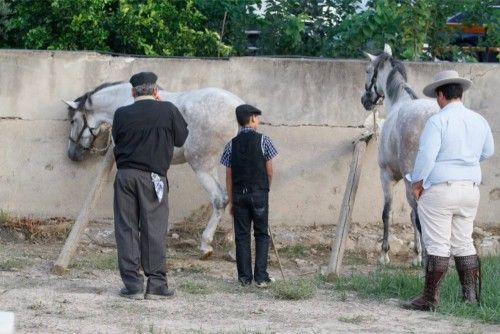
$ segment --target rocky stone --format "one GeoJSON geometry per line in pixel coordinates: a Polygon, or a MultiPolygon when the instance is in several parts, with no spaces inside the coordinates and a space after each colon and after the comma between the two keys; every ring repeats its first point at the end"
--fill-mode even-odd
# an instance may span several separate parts
{"type": "Polygon", "coordinates": [[[192,239],[184,239],[186,240],[181,240],[177,245],[177,247],[184,248],[188,248],[197,247],[198,243],[196,240],[192,239]]]}
{"type": "Polygon", "coordinates": [[[491,235],[491,233],[485,231],[481,228],[476,226],[473,230],[473,236],[476,238],[483,238],[487,236],[491,235]]]}
{"type": "Polygon", "coordinates": [[[13,234],[14,238],[17,240],[26,240],[26,237],[24,233],[18,231],[14,231],[13,234]]]}
{"type": "Polygon", "coordinates": [[[312,262],[302,259],[297,258],[293,260],[295,264],[296,264],[298,269],[302,271],[309,270],[315,266],[312,262]]]}
{"type": "Polygon", "coordinates": [[[93,228],[88,230],[86,234],[89,239],[90,239],[91,243],[102,247],[116,247],[116,241],[114,233],[114,229],[95,229],[93,228]]]}
{"type": "Polygon", "coordinates": [[[389,243],[391,251],[394,254],[407,254],[409,253],[409,249],[402,240],[397,237],[396,235],[390,233],[389,238],[389,243]]]}
{"type": "Polygon", "coordinates": [[[363,235],[358,238],[358,239],[356,243],[356,247],[355,250],[358,251],[372,252],[378,250],[379,246],[376,237],[363,235]]]}
{"type": "Polygon", "coordinates": [[[179,238],[179,234],[175,233],[173,233],[171,237],[173,238],[171,239],[178,240],[179,238]]]}
{"type": "Polygon", "coordinates": [[[496,236],[488,236],[481,240],[481,241],[478,248],[478,252],[480,256],[496,255],[500,254],[500,244],[499,239],[500,237],[496,236]]]}

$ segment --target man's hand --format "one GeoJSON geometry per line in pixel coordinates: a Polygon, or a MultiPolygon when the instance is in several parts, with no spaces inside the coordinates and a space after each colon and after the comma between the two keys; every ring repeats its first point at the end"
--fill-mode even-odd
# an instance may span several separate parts
{"type": "Polygon", "coordinates": [[[424,189],[423,188],[423,180],[417,182],[412,184],[412,193],[416,200],[418,201],[424,189]]]}

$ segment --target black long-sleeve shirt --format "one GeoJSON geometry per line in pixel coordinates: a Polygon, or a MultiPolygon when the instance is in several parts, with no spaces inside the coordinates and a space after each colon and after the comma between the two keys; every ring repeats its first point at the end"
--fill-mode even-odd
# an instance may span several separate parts
{"type": "Polygon", "coordinates": [[[183,145],[188,135],[187,124],[177,108],[171,102],[156,101],[152,99],[137,100],[134,104],[118,108],[114,115],[112,133],[115,144],[114,152],[117,168],[122,169],[131,168],[159,174],[165,176],[172,159],[174,146],[179,147],[183,145]]]}

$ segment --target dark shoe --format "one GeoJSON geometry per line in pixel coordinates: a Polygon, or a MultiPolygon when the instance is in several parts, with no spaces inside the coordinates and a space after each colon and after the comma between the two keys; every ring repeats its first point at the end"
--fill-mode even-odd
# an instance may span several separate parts
{"type": "Polygon", "coordinates": [[[481,279],[480,274],[480,264],[479,257],[476,255],[469,256],[455,257],[455,261],[456,267],[460,281],[462,286],[462,290],[463,300],[467,303],[474,304],[478,304],[480,301],[481,279]]]}
{"type": "Polygon", "coordinates": [[[256,286],[259,288],[268,288],[271,283],[275,282],[275,279],[271,277],[269,277],[265,280],[260,282],[256,282],[256,286]]]}
{"type": "Polygon", "coordinates": [[[251,286],[252,282],[251,280],[249,281],[240,279],[237,281],[241,284],[240,285],[244,287],[251,286]]]}
{"type": "Polygon", "coordinates": [[[403,304],[402,307],[406,309],[414,310],[427,311],[435,309],[439,302],[439,290],[440,284],[445,275],[448,268],[449,257],[443,257],[428,255],[424,290],[422,296],[421,296],[403,304]]]}
{"type": "Polygon", "coordinates": [[[175,294],[175,290],[173,289],[169,289],[165,287],[166,288],[162,289],[159,293],[154,293],[146,292],[144,298],[148,300],[157,300],[166,299],[174,296],[175,294]]]}
{"type": "Polygon", "coordinates": [[[120,289],[119,294],[122,298],[123,297],[136,300],[140,300],[144,299],[143,291],[139,290],[135,291],[128,290],[128,289],[124,287],[125,288],[120,289]]]}

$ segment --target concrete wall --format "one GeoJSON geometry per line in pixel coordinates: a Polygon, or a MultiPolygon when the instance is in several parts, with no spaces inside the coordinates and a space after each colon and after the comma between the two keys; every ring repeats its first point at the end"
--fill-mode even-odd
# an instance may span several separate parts
{"type": "MultiPolygon", "coordinates": [[[[156,72],[163,87],[173,91],[215,86],[230,90],[248,102],[256,105],[264,111],[262,131],[272,137],[281,152],[275,162],[275,178],[271,195],[271,219],[274,224],[304,225],[336,223],[346,182],[352,151],[351,141],[362,131],[359,127],[368,115],[360,103],[365,77],[365,61],[313,59],[237,58],[227,60],[179,59],[153,59],[105,56],[93,53],[13,51],[0,50],[0,208],[14,214],[40,216],[76,216],[90,188],[101,157],[93,156],[79,164],[71,162],[66,155],[68,128],[66,109],[60,99],[74,99],[103,82],[128,79],[135,71],[150,70],[156,72]]],[[[465,95],[465,104],[484,115],[491,124],[498,148],[500,125],[500,93],[500,66],[490,64],[406,63],[410,83],[418,93],[436,72],[443,69],[455,69],[474,81],[474,87],[465,95]]],[[[376,145],[369,145],[353,217],[355,221],[374,224],[380,221],[383,200],[376,161],[376,145]]],[[[179,221],[208,200],[189,166],[172,166],[169,176],[171,184],[170,203],[172,221],[179,221]]],[[[500,224],[500,160],[498,154],[483,164],[484,181],[481,190],[482,199],[477,221],[483,224],[500,224]]],[[[109,179],[95,214],[96,218],[112,217],[112,180],[109,179]]],[[[404,199],[403,186],[397,187],[394,217],[396,221],[409,222],[409,211],[404,199]]]]}

